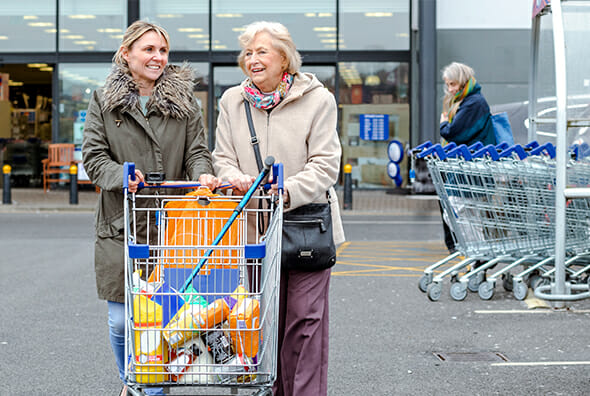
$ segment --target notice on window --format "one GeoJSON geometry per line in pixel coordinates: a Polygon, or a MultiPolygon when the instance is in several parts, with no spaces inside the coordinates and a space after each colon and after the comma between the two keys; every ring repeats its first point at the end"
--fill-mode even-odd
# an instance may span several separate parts
{"type": "Polygon", "coordinates": [[[389,136],[389,115],[385,114],[359,114],[360,132],[360,138],[363,140],[370,140],[377,141],[388,140],[389,136]]]}

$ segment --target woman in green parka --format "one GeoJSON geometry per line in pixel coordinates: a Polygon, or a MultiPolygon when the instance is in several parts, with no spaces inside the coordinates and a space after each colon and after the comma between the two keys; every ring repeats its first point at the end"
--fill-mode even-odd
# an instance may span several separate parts
{"type": "MultiPolygon", "coordinates": [[[[127,28],[122,43],[113,59],[113,67],[103,88],[94,92],[88,108],[82,148],[84,167],[92,182],[101,189],[96,214],[95,270],[98,297],[108,302],[109,323],[109,335],[121,379],[124,380],[124,343],[125,339],[124,324],[125,320],[124,301],[124,261],[123,162],[135,162],[135,181],[129,180],[129,192],[135,192],[139,183],[144,181],[144,172],[163,172],[168,180],[196,180],[212,189],[218,186],[218,179],[214,177],[200,110],[193,95],[194,81],[193,71],[188,65],[178,66],[168,65],[169,36],[161,26],[138,20],[127,28]]],[[[136,224],[139,230],[146,229],[145,224],[136,224]]],[[[121,394],[127,394],[125,385],[121,394]]]]}

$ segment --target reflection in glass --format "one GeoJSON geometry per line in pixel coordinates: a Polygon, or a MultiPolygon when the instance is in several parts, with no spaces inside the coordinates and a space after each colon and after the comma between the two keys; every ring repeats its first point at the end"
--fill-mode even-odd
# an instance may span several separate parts
{"type": "Polygon", "coordinates": [[[59,44],[60,51],[110,51],[114,52],[119,46],[127,25],[127,0],[102,0],[98,2],[82,2],[78,0],[60,0],[60,21],[59,44]]]}
{"type": "Polygon", "coordinates": [[[208,1],[180,0],[140,0],[140,18],[146,20],[159,24],[167,30],[170,37],[171,51],[179,50],[194,51],[208,50],[209,46],[208,1]]]}
{"type": "Polygon", "coordinates": [[[59,127],[57,139],[57,143],[73,143],[81,146],[84,123],[84,117],[82,111],[86,111],[93,91],[102,86],[111,68],[111,63],[89,64],[67,64],[61,63],[59,70],[59,98],[60,98],[58,110],[59,114],[59,127]]]}
{"type": "Polygon", "coordinates": [[[355,0],[340,0],[340,27],[339,48],[345,50],[410,50],[410,21],[409,10],[410,0],[394,0],[390,1],[372,0],[361,1],[355,0]]]}
{"type": "MultiPolygon", "coordinates": [[[[344,62],[339,64],[339,98],[340,116],[339,129],[343,151],[342,164],[352,164],[352,178],[354,186],[362,188],[378,188],[393,187],[393,182],[386,173],[389,160],[387,153],[388,142],[396,138],[405,146],[409,141],[409,97],[408,93],[409,67],[408,63],[378,63],[344,62]],[[380,131],[367,123],[360,123],[363,115],[376,115],[384,121],[380,131]]],[[[400,165],[404,183],[407,183],[407,161],[403,161],[400,165]]]]}
{"type": "MultiPolygon", "coordinates": [[[[590,34],[590,26],[587,21],[590,21],[590,2],[576,2],[572,3],[564,3],[563,14],[566,46],[567,88],[568,101],[567,102],[567,119],[585,120],[586,126],[590,126],[590,69],[588,66],[588,59],[590,59],[590,48],[588,45],[588,38],[590,34]]],[[[587,128],[581,128],[574,133],[574,131],[567,131],[572,135],[572,139],[579,139],[585,136],[587,144],[590,140],[590,134],[587,128]]]]}
{"type": "MultiPolygon", "coordinates": [[[[94,90],[102,87],[112,67],[111,63],[85,64],[69,64],[65,63],[60,65],[59,74],[60,99],[59,106],[59,120],[58,142],[74,143],[78,145],[82,143],[82,137],[84,120],[82,111],[86,111],[94,90]]],[[[191,65],[195,71],[195,96],[202,109],[205,129],[207,129],[207,94],[208,86],[207,63],[192,63],[191,65]]]]}
{"type": "Polygon", "coordinates": [[[245,26],[256,21],[269,21],[280,22],[286,26],[299,50],[326,50],[335,49],[336,37],[336,0],[301,0],[294,2],[267,1],[255,0],[247,2],[236,0],[214,1],[212,5],[212,50],[239,50],[237,38],[245,26]]]}
{"type": "Polygon", "coordinates": [[[21,0],[19,1],[3,1],[0,10],[0,52],[31,52],[35,51],[44,52],[50,52],[55,51],[55,42],[56,27],[55,25],[56,5],[55,1],[39,0],[21,0]]]}

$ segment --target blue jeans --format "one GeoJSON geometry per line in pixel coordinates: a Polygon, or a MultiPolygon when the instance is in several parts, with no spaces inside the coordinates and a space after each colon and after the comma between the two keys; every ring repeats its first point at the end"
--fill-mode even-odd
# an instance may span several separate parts
{"type": "MultiPolygon", "coordinates": [[[[118,368],[120,379],[124,381],[126,359],[125,354],[125,304],[109,301],[108,302],[108,314],[109,336],[112,349],[115,356],[116,362],[118,368]]],[[[145,388],[143,392],[147,395],[164,395],[163,388],[145,388]]]]}

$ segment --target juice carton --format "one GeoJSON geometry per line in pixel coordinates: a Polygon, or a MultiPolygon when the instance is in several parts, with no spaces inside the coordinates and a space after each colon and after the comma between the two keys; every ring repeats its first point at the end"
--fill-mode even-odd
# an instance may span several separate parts
{"type": "Polygon", "coordinates": [[[229,332],[234,349],[237,354],[243,354],[250,358],[252,358],[257,355],[259,346],[260,335],[259,320],[260,312],[259,301],[255,299],[246,297],[240,302],[235,305],[232,309],[229,316],[229,332]]]}
{"type": "Polygon", "coordinates": [[[134,326],[135,365],[136,381],[139,383],[158,383],[168,380],[168,376],[165,372],[163,364],[167,362],[168,354],[168,348],[162,337],[162,307],[144,295],[136,295],[133,300],[134,326]]]}

